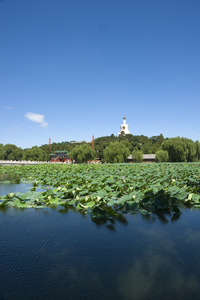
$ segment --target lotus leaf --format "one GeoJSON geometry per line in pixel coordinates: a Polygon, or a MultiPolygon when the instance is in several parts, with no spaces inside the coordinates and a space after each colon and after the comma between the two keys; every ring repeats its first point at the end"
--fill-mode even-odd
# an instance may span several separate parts
{"type": "Polygon", "coordinates": [[[7,180],[3,183],[7,184],[18,181],[32,183],[31,191],[26,193],[10,193],[1,197],[0,207],[7,206],[5,207],[13,206],[21,208],[28,207],[34,207],[39,208],[51,205],[70,207],[78,210],[81,212],[87,212],[91,213],[92,218],[102,218],[116,217],[123,213],[139,213],[144,214],[167,210],[176,215],[181,213],[180,207],[183,205],[198,207],[200,204],[200,180],[199,163],[179,163],[169,164],[134,164],[90,165],[64,165],[59,164],[54,166],[50,165],[23,166],[5,166],[0,169],[0,174],[7,174],[8,178],[15,178],[15,181],[7,180]],[[37,192],[35,187],[42,187],[46,189],[44,192],[37,192]]]}

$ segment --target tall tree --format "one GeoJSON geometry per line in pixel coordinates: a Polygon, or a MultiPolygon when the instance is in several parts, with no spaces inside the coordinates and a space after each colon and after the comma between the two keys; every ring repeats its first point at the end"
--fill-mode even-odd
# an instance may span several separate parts
{"type": "Polygon", "coordinates": [[[194,161],[194,160],[196,153],[194,142],[192,140],[185,138],[175,137],[177,138],[171,138],[167,140],[164,141],[161,147],[162,149],[167,151],[169,156],[169,161],[172,162],[189,162],[194,161]]]}
{"type": "Polygon", "coordinates": [[[91,145],[85,143],[80,145],[79,145],[72,149],[69,153],[69,157],[75,160],[76,162],[81,163],[86,162],[95,158],[96,153],[95,152],[92,148],[91,145]]]}
{"type": "Polygon", "coordinates": [[[156,153],[156,158],[158,161],[159,162],[167,162],[169,158],[168,153],[167,151],[163,150],[158,150],[156,153]]]}
{"type": "Polygon", "coordinates": [[[135,163],[139,163],[143,162],[143,155],[142,151],[141,151],[136,148],[136,149],[133,150],[132,154],[133,160],[135,163]]]}
{"type": "Polygon", "coordinates": [[[194,161],[196,154],[196,149],[195,144],[191,139],[183,138],[182,138],[184,146],[184,147],[186,154],[186,158],[188,162],[190,162],[194,161]]]}
{"type": "Polygon", "coordinates": [[[197,161],[199,161],[200,159],[200,143],[197,139],[197,141],[195,141],[196,155],[197,161]]]}
{"type": "Polygon", "coordinates": [[[3,160],[4,158],[4,145],[2,144],[0,144],[0,160],[3,160]]]}
{"type": "Polygon", "coordinates": [[[6,144],[4,147],[3,152],[4,150],[4,159],[7,160],[21,160],[21,158],[22,160],[23,150],[15,145],[11,144],[6,144]]]}
{"type": "Polygon", "coordinates": [[[24,160],[37,161],[47,161],[49,160],[49,156],[45,151],[40,148],[36,146],[31,147],[33,148],[26,149],[24,150],[23,157],[24,160]]]}
{"type": "Polygon", "coordinates": [[[126,162],[128,157],[130,153],[130,145],[128,141],[126,140],[122,140],[120,141],[112,142],[104,149],[103,153],[104,159],[108,162],[113,163],[117,163],[126,162]]]}

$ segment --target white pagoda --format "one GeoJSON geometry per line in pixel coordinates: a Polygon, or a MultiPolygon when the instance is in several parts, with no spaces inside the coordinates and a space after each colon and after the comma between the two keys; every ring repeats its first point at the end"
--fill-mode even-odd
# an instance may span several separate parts
{"type": "Polygon", "coordinates": [[[126,124],[126,119],[124,116],[123,120],[123,124],[121,125],[120,126],[120,133],[119,131],[118,135],[124,135],[131,134],[129,130],[129,126],[130,125],[126,124]]]}

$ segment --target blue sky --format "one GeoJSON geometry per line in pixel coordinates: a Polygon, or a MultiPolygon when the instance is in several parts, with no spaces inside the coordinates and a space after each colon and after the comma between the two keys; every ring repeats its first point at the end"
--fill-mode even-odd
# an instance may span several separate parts
{"type": "Polygon", "coordinates": [[[166,137],[182,136],[200,141],[200,0],[67,0],[0,0],[0,143],[11,143],[23,148],[46,144],[50,136],[53,142],[91,140],[94,133],[95,138],[112,134],[117,135],[124,116],[133,135],[145,135],[149,137],[162,133],[166,137]]]}

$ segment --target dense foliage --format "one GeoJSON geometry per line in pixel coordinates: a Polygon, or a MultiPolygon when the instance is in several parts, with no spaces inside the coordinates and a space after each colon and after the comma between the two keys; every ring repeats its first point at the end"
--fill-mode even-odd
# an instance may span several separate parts
{"type": "Polygon", "coordinates": [[[168,138],[164,139],[163,135],[155,136],[149,138],[143,135],[139,136],[128,135],[124,136],[116,136],[112,135],[98,138],[94,140],[95,152],[91,150],[92,148],[91,143],[66,142],[58,143],[52,143],[51,147],[48,145],[43,145],[39,147],[35,146],[29,149],[23,149],[11,144],[5,144],[7,145],[0,144],[0,160],[27,160],[48,161],[50,158],[50,154],[58,150],[65,150],[69,152],[77,162],[83,162],[86,160],[83,156],[92,158],[98,158],[102,162],[126,162],[128,156],[134,152],[133,159],[136,162],[141,162],[141,154],[157,154],[157,160],[160,162],[170,161],[168,162],[192,162],[199,161],[200,157],[200,142],[195,140],[195,142],[190,139],[177,137],[175,138],[168,138]]]}
{"type": "Polygon", "coordinates": [[[0,160],[21,160],[23,156],[23,150],[12,144],[6,144],[5,146],[2,144],[0,144],[0,160]]]}
{"type": "Polygon", "coordinates": [[[142,151],[141,151],[136,148],[136,149],[133,150],[132,154],[133,160],[135,163],[139,163],[143,162],[143,155],[142,151]]]}
{"type": "Polygon", "coordinates": [[[195,144],[192,140],[184,138],[176,137],[177,138],[172,138],[167,140],[163,142],[162,147],[162,149],[167,151],[169,156],[169,161],[174,162],[188,162],[195,161],[197,156],[197,150],[195,146],[195,144]]]}
{"type": "Polygon", "coordinates": [[[0,207],[4,208],[11,206],[22,208],[30,207],[41,208],[48,206],[59,206],[65,209],[72,208],[84,213],[90,213],[92,218],[108,218],[112,217],[116,218],[125,213],[129,213],[156,214],[162,212],[172,214],[175,216],[180,215],[182,206],[189,207],[200,207],[200,167],[199,163],[191,163],[189,164],[180,163],[176,164],[133,164],[79,165],[47,165],[25,166],[8,166],[0,167],[0,174],[2,178],[7,178],[5,183],[9,184],[9,180],[13,180],[18,183],[24,181],[32,182],[33,186],[30,192],[24,193],[10,193],[0,198],[0,207]],[[42,187],[46,190],[42,192],[36,191],[37,187],[42,187]]]}
{"type": "Polygon", "coordinates": [[[167,162],[169,158],[168,152],[164,150],[161,150],[161,149],[156,152],[156,157],[158,162],[167,162]]]}
{"type": "Polygon", "coordinates": [[[119,163],[126,162],[128,157],[130,153],[130,145],[128,141],[129,140],[122,140],[120,141],[110,142],[110,144],[104,149],[103,154],[104,160],[107,162],[115,163],[119,163]]]}
{"type": "Polygon", "coordinates": [[[49,159],[49,155],[42,149],[36,146],[35,146],[30,149],[25,149],[23,155],[23,160],[38,161],[48,161],[49,159]]]}
{"type": "Polygon", "coordinates": [[[89,145],[85,143],[82,144],[77,146],[70,151],[69,156],[71,158],[75,160],[76,162],[81,163],[86,163],[86,162],[94,159],[95,157],[95,152],[92,148],[91,145],[89,145]]]}

